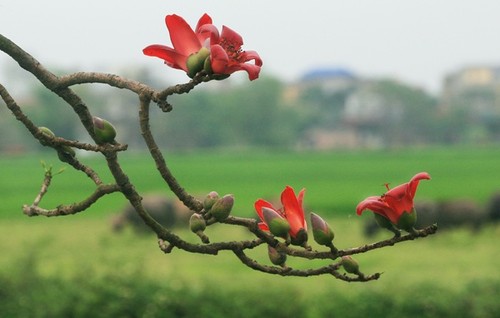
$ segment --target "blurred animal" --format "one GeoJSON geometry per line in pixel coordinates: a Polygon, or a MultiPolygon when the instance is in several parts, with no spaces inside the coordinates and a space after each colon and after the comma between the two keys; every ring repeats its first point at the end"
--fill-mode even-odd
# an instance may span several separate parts
{"type": "MultiPolygon", "coordinates": [[[[169,198],[159,194],[151,194],[143,196],[142,204],[147,211],[157,222],[170,229],[176,227],[185,226],[187,229],[189,218],[192,213],[182,202],[176,199],[169,198]]],[[[113,216],[111,222],[113,231],[118,232],[122,230],[127,226],[131,226],[136,233],[147,233],[151,231],[145,224],[133,207],[128,203],[121,211],[118,215],[113,216]]]]}
{"type": "Polygon", "coordinates": [[[488,202],[486,210],[487,210],[487,214],[490,220],[497,222],[499,222],[500,220],[500,191],[496,191],[498,192],[493,193],[488,202]]]}
{"type": "MultiPolygon", "coordinates": [[[[415,228],[420,229],[428,226],[437,223],[439,230],[456,228],[466,226],[474,230],[478,230],[483,224],[487,222],[489,218],[485,210],[480,208],[474,201],[467,199],[455,199],[437,202],[429,201],[415,202],[415,208],[417,212],[417,219],[415,228]]],[[[381,229],[372,217],[364,225],[364,232],[365,236],[370,237],[374,235],[381,229]]]]}

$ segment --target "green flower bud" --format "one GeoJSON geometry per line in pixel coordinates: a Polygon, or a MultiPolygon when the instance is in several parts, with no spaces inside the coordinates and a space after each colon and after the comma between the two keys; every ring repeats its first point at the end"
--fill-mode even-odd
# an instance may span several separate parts
{"type": "Polygon", "coordinates": [[[280,266],[284,266],[287,258],[287,254],[284,252],[272,247],[273,246],[268,245],[268,255],[271,262],[275,265],[280,266]]]}
{"type": "Polygon", "coordinates": [[[377,213],[374,213],[373,212],[376,223],[381,227],[387,229],[395,234],[395,236],[399,237],[401,234],[399,230],[384,216],[381,215],[377,213]]]}
{"type": "Polygon", "coordinates": [[[45,127],[38,127],[41,132],[45,135],[51,137],[55,137],[55,135],[49,128],[45,127]]]}
{"type": "Polygon", "coordinates": [[[109,143],[113,142],[116,136],[116,131],[113,125],[109,122],[99,117],[94,116],[93,118],[94,132],[96,137],[96,141],[99,143],[109,143]]]}
{"type": "Polygon", "coordinates": [[[342,256],[341,260],[341,264],[344,269],[347,273],[357,274],[359,275],[360,274],[359,269],[359,264],[350,256],[342,256]]]}
{"type": "Polygon", "coordinates": [[[206,222],[202,215],[198,214],[199,213],[195,213],[191,215],[189,222],[190,230],[195,233],[199,231],[204,231],[206,228],[206,222]]]}
{"type": "Polygon", "coordinates": [[[202,242],[207,244],[211,242],[210,241],[203,231],[206,229],[206,222],[202,215],[198,214],[199,213],[195,213],[191,215],[189,222],[190,230],[198,236],[202,241],[202,242]]]}
{"type": "Polygon", "coordinates": [[[311,223],[313,231],[313,235],[314,239],[318,244],[326,246],[332,246],[332,242],[334,238],[334,233],[329,226],[326,221],[325,221],[318,215],[314,213],[311,213],[311,223]]]}
{"type": "Polygon", "coordinates": [[[290,230],[290,226],[289,222],[278,213],[274,210],[263,206],[262,210],[263,218],[268,227],[270,232],[274,235],[280,237],[287,237],[288,233],[290,230]]]}
{"type": "Polygon", "coordinates": [[[231,211],[234,204],[234,197],[232,194],[228,194],[223,197],[219,199],[215,202],[210,210],[210,212],[214,218],[218,221],[222,221],[226,219],[229,215],[231,211]]]}
{"type": "Polygon", "coordinates": [[[205,211],[209,211],[217,200],[219,199],[219,195],[217,192],[213,191],[206,195],[206,197],[203,202],[203,206],[205,210],[205,211]]]}
{"type": "Polygon", "coordinates": [[[191,78],[193,78],[196,74],[204,69],[205,62],[209,56],[210,52],[208,48],[204,47],[203,47],[196,53],[194,53],[190,55],[187,59],[186,64],[188,70],[187,75],[191,78]]]}
{"type": "Polygon", "coordinates": [[[406,231],[410,233],[413,233],[417,230],[413,229],[417,219],[417,214],[415,209],[413,207],[412,211],[408,212],[403,212],[398,221],[397,226],[397,227],[406,231]]]}
{"type": "MultiPolygon", "coordinates": [[[[72,157],[74,157],[76,154],[73,148],[72,148],[68,146],[64,145],[59,148],[63,151],[64,155],[68,155],[72,157]]],[[[56,137],[56,136],[49,128],[45,127],[39,127],[40,131],[45,135],[49,137],[56,137]]]]}

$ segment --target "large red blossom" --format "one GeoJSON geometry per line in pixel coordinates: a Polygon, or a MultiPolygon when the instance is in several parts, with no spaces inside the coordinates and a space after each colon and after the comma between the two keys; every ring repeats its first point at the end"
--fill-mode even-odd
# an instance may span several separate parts
{"type": "Polygon", "coordinates": [[[258,79],[261,67],[263,63],[258,53],[254,51],[242,51],[243,40],[241,36],[230,28],[223,26],[220,38],[216,33],[212,33],[210,48],[211,53],[210,58],[212,71],[216,74],[224,74],[228,75],[240,70],[247,71],[250,80],[258,79]],[[255,63],[246,63],[253,60],[255,63]]]}
{"type": "Polygon", "coordinates": [[[174,14],[175,15],[167,15],[165,19],[166,25],[169,32],[173,48],[164,45],[156,44],[148,46],[142,50],[144,54],[150,56],[158,57],[164,60],[167,65],[173,68],[180,69],[188,71],[186,63],[187,59],[190,55],[198,52],[204,46],[208,47],[210,38],[213,32],[218,38],[218,30],[213,26],[211,17],[205,14],[200,18],[194,31],[183,18],[174,14]]]}
{"type": "Polygon", "coordinates": [[[414,206],[414,197],[420,180],[427,180],[431,179],[429,174],[426,172],[421,172],[412,177],[410,181],[387,191],[386,193],[381,196],[371,196],[359,203],[356,209],[357,214],[360,216],[365,209],[370,210],[390,220],[393,224],[397,224],[404,212],[408,213],[412,213],[414,206]]]}
{"type": "Polygon", "coordinates": [[[275,211],[287,220],[290,225],[290,229],[289,233],[292,238],[297,238],[298,233],[302,230],[305,232],[307,231],[307,225],[305,219],[302,202],[305,193],[305,189],[302,189],[296,197],[294,190],[290,186],[286,186],[285,190],[281,194],[281,199],[282,207],[277,209],[268,201],[260,199],[255,202],[255,208],[257,213],[262,221],[258,224],[260,229],[267,231],[269,230],[268,226],[264,221],[262,208],[266,207],[275,211]]]}

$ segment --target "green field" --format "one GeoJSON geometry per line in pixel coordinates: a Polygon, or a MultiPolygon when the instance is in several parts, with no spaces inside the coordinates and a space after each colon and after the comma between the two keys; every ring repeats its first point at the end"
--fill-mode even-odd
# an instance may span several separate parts
{"type": "MultiPolygon", "coordinates": [[[[52,164],[56,170],[63,165],[49,154],[0,158],[2,176],[0,190],[3,203],[0,212],[1,253],[0,262],[0,317],[86,317],[90,316],[115,317],[371,317],[495,317],[499,311],[500,279],[498,272],[500,265],[497,242],[500,235],[500,225],[490,224],[477,233],[464,229],[439,233],[429,238],[407,242],[356,257],[365,273],[384,272],[380,280],[368,283],[346,283],[327,276],[308,278],[275,277],[249,270],[228,252],[217,256],[192,255],[178,250],[166,255],[159,251],[154,236],[137,237],[130,230],[118,235],[111,233],[108,220],[110,215],[122,206],[124,200],[118,195],[111,195],[79,215],[55,218],[29,218],[22,215],[20,206],[33,200],[41,183],[43,171],[39,163],[40,159],[52,164]]],[[[213,189],[221,193],[234,193],[236,198],[235,215],[253,216],[252,202],[259,197],[271,198],[277,196],[286,184],[307,188],[305,203],[310,209],[327,216],[336,234],[336,244],[341,249],[372,242],[360,234],[363,219],[354,215],[354,206],[366,196],[384,192],[383,183],[397,184],[406,181],[417,172],[428,171],[434,179],[422,182],[417,194],[419,198],[435,198],[470,197],[483,205],[491,193],[499,188],[500,149],[484,148],[455,148],[325,153],[281,153],[244,151],[239,153],[188,153],[166,156],[178,178],[188,191],[203,194],[213,189]]],[[[92,185],[83,175],[68,170],[54,178],[45,206],[50,207],[79,200],[92,185]]],[[[155,173],[153,162],[142,154],[123,155],[121,162],[139,191],[160,191],[165,188],[155,173]]],[[[212,241],[248,238],[246,230],[221,225],[207,230],[212,241]]],[[[103,173],[104,180],[111,181],[97,157],[84,160],[103,173]]],[[[310,261],[289,259],[288,266],[306,267],[310,261]]],[[[252,256],[265,261],[265,251],[257,249],[252,256]]],[[[181,237],[194,240],[192,233],[180,229],[181,237]]],[[[380,233],[375,239],[387,238],[390,233],[380,233]]]]}
{"type": "MultiPolygon", "coordinates": [[[[432,175],[432,181],[423,182],[417,196],[421,199],[431,198],[435,199],[465,197],[484,203],[494,190],[500,189],[500,147],[464,148],[402,149],[386,151],[349,151],[321,153],[295,152],[278,153],[259,151],[192,153],[166,155],[166,159],[179,182],[191,193],[202,196],[212,190],[235,194],[237,213],[241,215],[253,215],[253,202],[258,198],[273,198],[279,196],[285,185],[291,185],[297,190],[306,187],[306,205],[313,210],[330,216],[352,214],[357,203],[368,195],[380,194],[385,191],[384,183],[395,185],[406,182],[417,172],[426,171],[432,175]]],[[[20,157],[0,158],[2,178],[0,188],[4,202],[0,208],[0,218],[20,217],[19,205],[32,201],[40,186],[43,176],[40,159],[54,166],[54,170],[64,167],[51,152],[44,155],[37,154],[20,157]]],[[[144,193],[149,192],[168,191],[155,169],[152,159],[142,154],[127,153],[120,156],[120,161],[138,190],[144,193]]],[[[54,178],[52,188],[45,200],[49,206],[81,200],[84,194],[93,190],[91,182],[81,173],[69,169],[54,178]]],[[[115,211],[123,205],[123,198],[117,193],[100,202],[85,214],[96,216],[115,211]]],[[[113,182],[106,169],[105,162],[99,157],[91,157],[82,160],[99,171],[106,182],[113,182]]]]}

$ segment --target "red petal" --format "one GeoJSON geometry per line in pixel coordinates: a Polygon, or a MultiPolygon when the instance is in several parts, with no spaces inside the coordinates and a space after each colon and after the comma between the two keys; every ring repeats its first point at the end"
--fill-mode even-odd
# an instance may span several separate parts
{"type": "Polygon", "coordinates": [[[254,64],[258,66],[262,66],[263,64],[262,60],[259,55],[256,51],[246,51],[242,53],[241,54],[245,62],[248,61],[254,60],[254,64]]]}
{"type": "Polygon", "coordinates": [[[411,197],[413,199],[415,195],[418,185],[420,180],[429,180],[431,179],[430,175],[426,172],[421,172],[412,177],[408,184],[408,190],[407,188],[408,193],[411,197]]]}
{"type": "Polygon", "coordinates": [[[143,49],[143,52],[145,55],[157,57],[163,59],[168,66],[179,69],[187,70],[185,63],[186,57],[178,53],[173,49],[169,47],[163,45],[159,45],[151,45],[143,49]]]}
{"type": "Polygon", "coordinates": [[[254,204],[255,209],[257,213],[262,221],[264,220],[262,209],[264,207],[266,207],[272,209],[276,211],[276,210],[272,205],[272,204],[267,201],[266,201],[262,199],[258,199],[254,204]]]}
{"type": "Polygon", "coordinates": [[[229,28],[223,25],[221,34],[221,38],[226,40],[232,44],[235,48],[236,50],[240,49],[243,44],[243,40],[241,36],[236,32],[229,28]]]}
{"type": "Polygon", "coordinates": [[[262,67],[251,64],[240,64],[235,66],[234,66],[231,68],[232,70],[231,74],[232,73],[238,70],[243,70],[247,72],[249,77],[249,81],[250,79],[251,81],[257,79],[259,76],[260,70],[261,68],[262,67]]]}
{"type": "Polygon", "coordinates": [[[206,13],[202,15],[202,16],[199,20],[196,27],[195,31],[198,32],[201,26],[202,26],[206,24],[212,24],[212,20],[210,16],[206,13]]]}
{"type": "Polygon", "coordinates": [[[167,15],[165,19],[166,23],[174,49],[179,53],[188,57],[190,54],[198,52],[201,47],[201,44],[196,34],[183,18],[179,16],[175,15],[167,15]]]}
{"type": "Polygon", "coordinates": [[[262,222],[258,223],[259,230],[260,229],[264,231],[269,231],[269,229],[267,225],[268,224],[263,223],[265,222],[262,222]]]}
{"type": "Polygon", "coordinates": [[[285,190],[281,193],[281,199],[283,206],[286,219],[289,221],[291,229],[290,231],[293,236],[302,228],[307,230],[304,214],[302,207],[299,203],[294,191],[290,186],[286,186],[285,190]]]}
{"type": "Polygon", "coordinates": [[[211,53],[211,67],[212,69],[215,74],[229,74],[231,73],[227,73],[227,67],[229,60],[229,58],[227,54],[223,48],[219,45],[211,45],[210,49],[211,53]]]}

